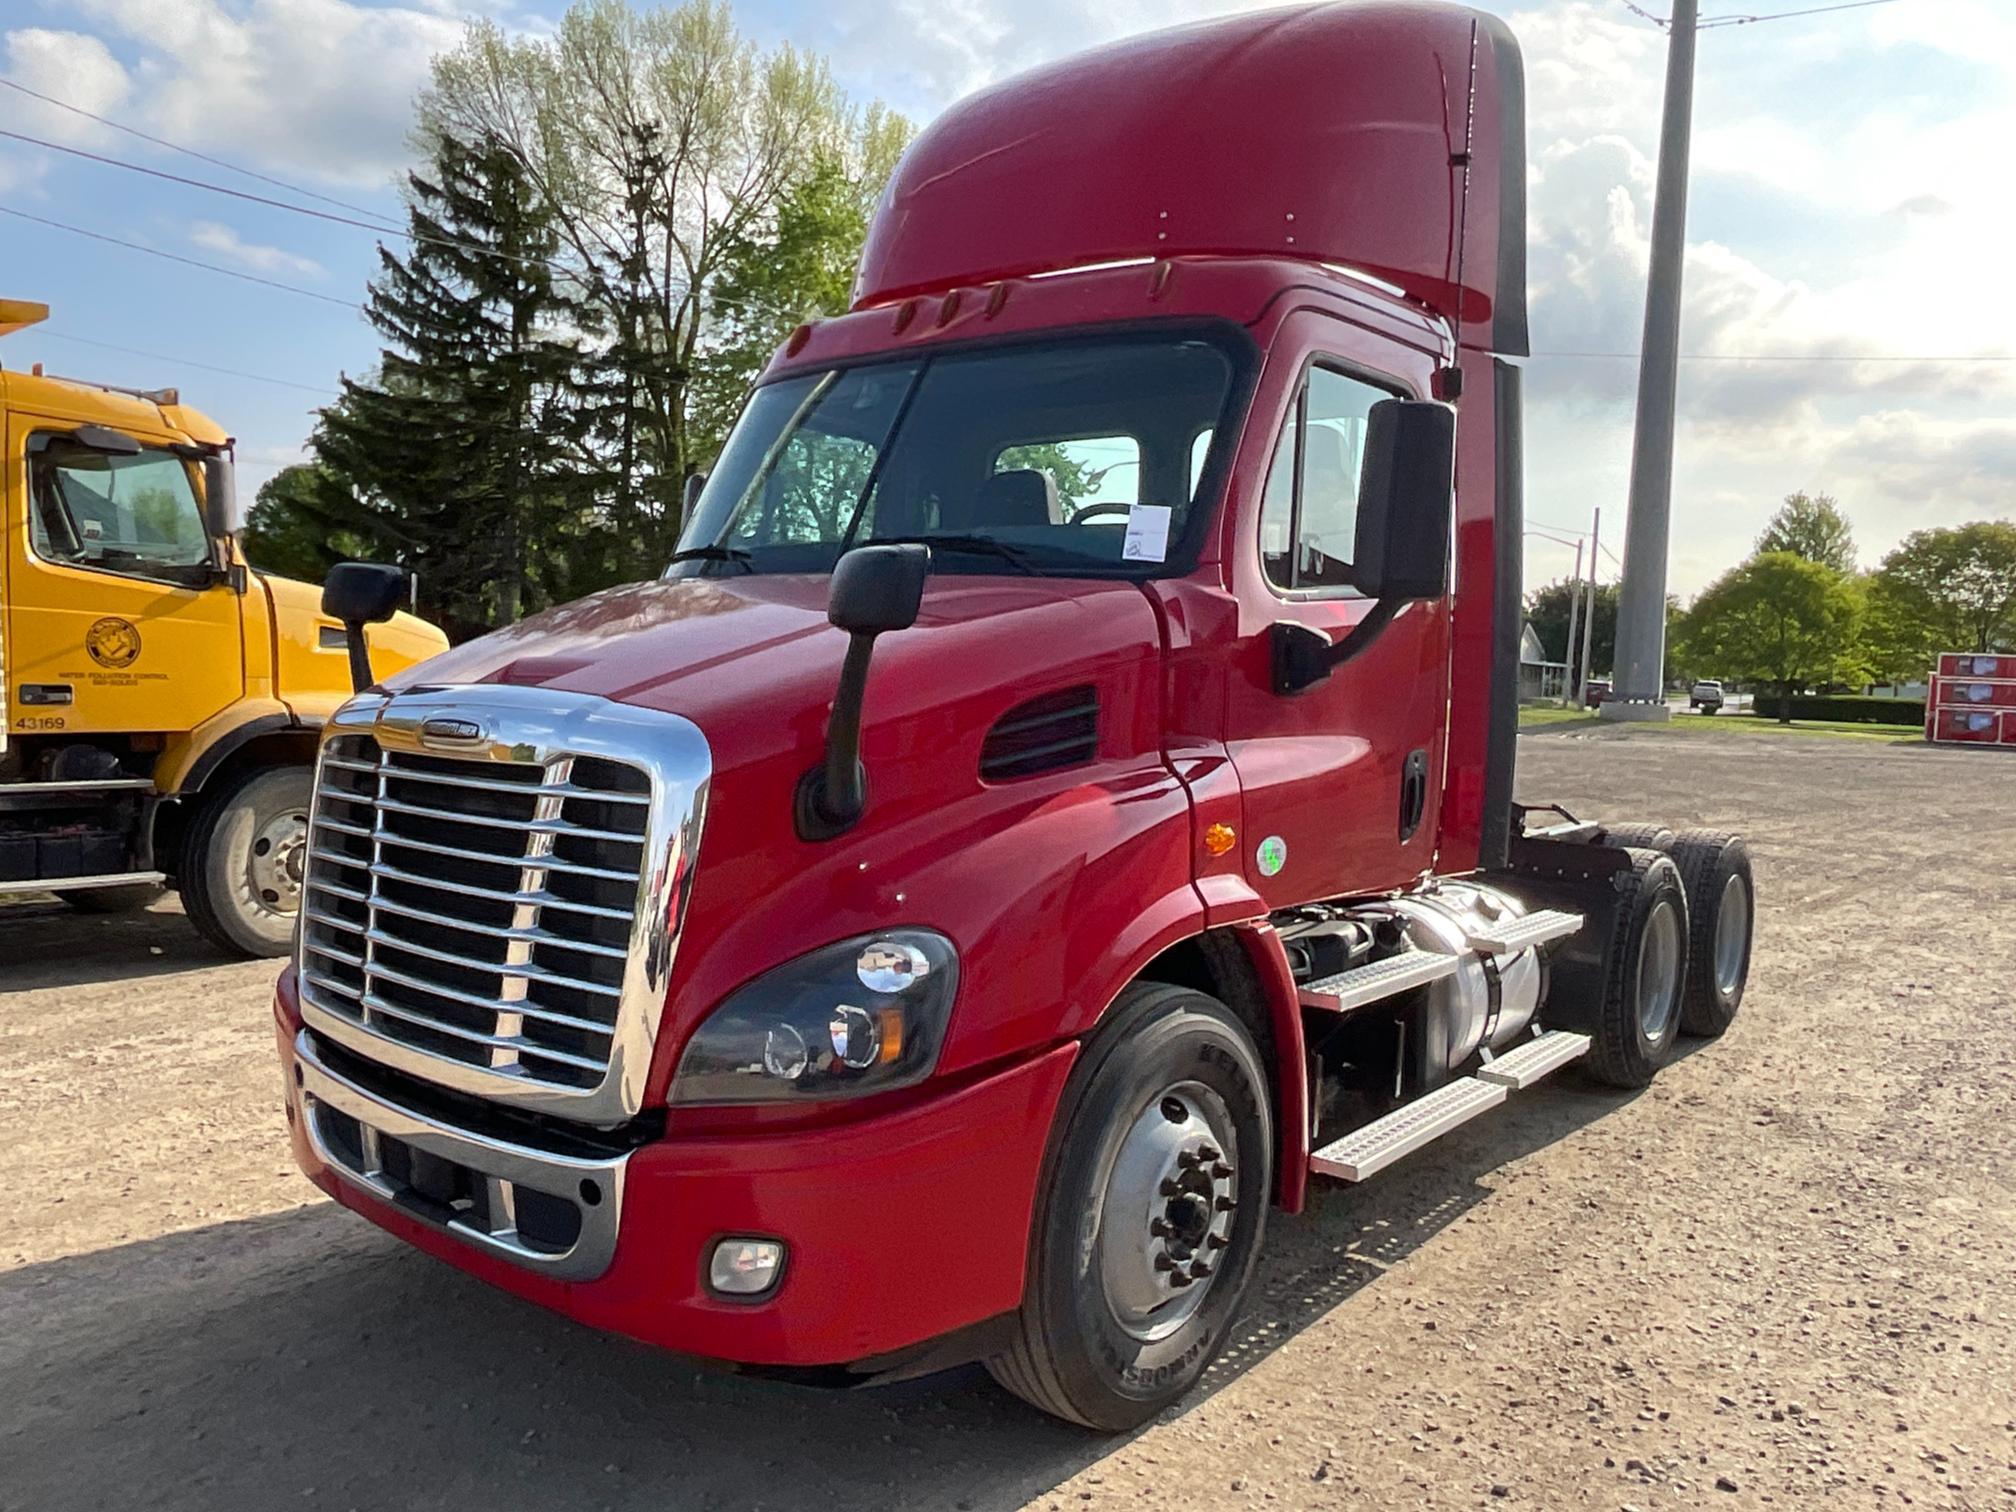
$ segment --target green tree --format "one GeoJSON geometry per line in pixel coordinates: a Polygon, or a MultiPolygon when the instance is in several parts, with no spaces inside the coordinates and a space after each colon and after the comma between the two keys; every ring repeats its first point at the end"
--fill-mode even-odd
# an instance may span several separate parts
{"type": "Polygon", "coordinates": [[[371,522],[342,480],[317,463],[304,463],[285,467],[261,486],[248,516],[242,547],[254,568],[318,584],[339,561],[387,555],[384,542],[369,530],[371,522]]]}
{"type": "Polygon", "coordinates": [[[1684,656],[1702,670],[1714,669],[1719,676],[1776,685],[1782,696],[1780,721],[1790,723],[1790,694],[1817,682],[1860,682],[1865,671],[1858,642],[1863,599],[1858,584],[1837,570],[1785,550],[1758,554],[1716,580],[1698,596],[1680,623],[1684,656]]]}
{"type": "Polygon", "coordinates": [[[2016,523],[1984,520],[1955,528],[1916,531],[1890,553],[1872,576],[1870,586],[1886,659],[1915,675],[1923,672],[1941,650],[1986,652],[2010,649],[2016,642],[2016,523]]]}
{"type": "Polygon", "coordinates": [[[424,605],[456,635],[494,627],[578,591],[597,527],[580,466],[584,444],[576,397],[583,357],[568,333],[594,328],[595,312],[583,309],[552,261],[559,247],[551,216],[514,156],[501,143],[438,137],[428,170],[408,175],[410,250],[380,250],[381,268],[368,296],[367,317],[386,343],[380,371],[371,381],[344,380],[341,398],[323,411],[312,444],[321,472],[304,487],[273,497],[272,535],[286,534],[276,512],[290,500],[320,511],[326,521],[419,573],[424,605]]]}
{"type": "Polygon", "coordinates": [[[421,107],[422,128],[436,137],[504,143],[548,212],[568,263],[601,316],[610,343],[594,387],[593,435],[613,476],[606,497],[621,568],[629,574],[655,571],[678,537],[683,480],[711,460],[742,389],[777,336],[810,312],[845,304],[833,270],[851,268],[867,213],[908,130],[884,112],[850,107],[823,61],[785,45],[766,52],[740,34],[725,3],[697,0],[664,9],[634,10],[623,0],[576,0],[550,37],[512,37],[491,22],[473,25],[462,46],[439,59],[421,107]]]}
{"type": "Polygon", "coordinates": [[[1788,495],[1757,541],[1754,553],[1789,552],[1845,575],[1855,572],[1857,554],[1850,523],[1834,498],[1824,493],[1809,495],[1802,491],[1788,495]]]}

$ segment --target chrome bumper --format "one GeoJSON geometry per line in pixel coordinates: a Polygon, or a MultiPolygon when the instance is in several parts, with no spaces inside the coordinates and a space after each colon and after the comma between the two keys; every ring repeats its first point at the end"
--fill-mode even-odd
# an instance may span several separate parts
{"type": "Polygon", "coordinates": [[[568,1281],[590,1281],[605,1273],[614,1255],[620,1221],[628,1154],[604,1160],[560,1155],[459,1130],[387,1102],[337,1074],[318,1058],[310,1035],[304,1029],[294,1043],[300,1117],[316,1156],[345,1183],[477,1248],[533,1272],[568,1281]],[[446,1204],[423,1195],[389,1168],[386,1140],[464,1171],[472,1199],[446,1204]],[[579,1231],[566,1247],[548,1247],[519,1230],[518,1215],[520,1189],[568,1204],[579,1214],[579,1231]],[[354,1151],[328,1127],[330,1110],[356,1123],[360,1132],[354,1151]]]}

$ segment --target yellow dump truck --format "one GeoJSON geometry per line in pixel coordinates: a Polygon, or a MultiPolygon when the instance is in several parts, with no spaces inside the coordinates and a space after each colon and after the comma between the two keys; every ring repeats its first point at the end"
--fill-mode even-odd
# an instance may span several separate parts
{"type": "MultiPolygon", "coordinates": [[[[164,885],[178,889],[193,923],[220,946],[242,955],[286,953],[298,913],[315,742],[322,722],[351,692],[344,627],[319,611],[319,589],[250,569],[239,547],[230,437],[171,390],[136,391],[48,376],[0,370],[0,541],[0,895],[52,891],[80,910],[107,911],[145,906],[164,885]]],[[[438,629],[403,612],[369,632],[374,668],[382,676],[446,647],[438,629]]],[[[46,317],[46,306],[0,299],[0,337],[46,317]]]]}

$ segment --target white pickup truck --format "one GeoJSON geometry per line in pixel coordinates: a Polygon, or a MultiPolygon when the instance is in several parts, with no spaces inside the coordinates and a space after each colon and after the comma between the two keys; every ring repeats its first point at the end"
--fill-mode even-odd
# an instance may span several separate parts
{"type": "Polygon", "coordinates": [[[1689,695],[1690,710],[1696,710],[1712,715],[1719,712],[1725,701],[1723,684],[1716,680],[1700,680],[1693,683],[1689,695]]]}

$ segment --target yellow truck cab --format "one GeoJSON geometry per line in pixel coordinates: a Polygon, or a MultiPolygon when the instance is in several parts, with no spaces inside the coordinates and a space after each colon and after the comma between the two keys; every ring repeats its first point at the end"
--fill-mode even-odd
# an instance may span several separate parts
{"type": "MultiPolygon", "coordinates": [[[[250,570],[239,546],[230,436],[171,390],[134,391],[42,375],[0,371],[0,708],[0,895],[48,891],[89,912],[142,907],[165,885],[179,889],[191,920],[216,943],[238,954],[278,956],[287,952],[298,912],[314,752],[321,723],[351,692],[343,625],[321,613],[316,587],[250,570]]],[[[369,631],[374,670],[386,675],[446,647],[439,629],[403,612],[369,631]]],[[[46,306],[0,299],[0,337],[47,316],[46,306]]]]}

